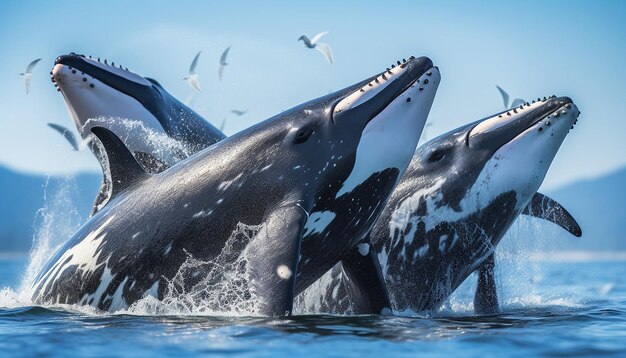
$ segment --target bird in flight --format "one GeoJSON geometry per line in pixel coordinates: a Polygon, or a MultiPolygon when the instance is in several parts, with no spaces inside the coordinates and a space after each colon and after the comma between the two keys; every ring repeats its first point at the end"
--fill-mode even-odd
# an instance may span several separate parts
{"type": "Polygon", "coordinates": [[[76,139],[76,138],[71,130],[61,125],[54,123],[48,123],[48,126],[56,131],[62,135],[69,143],[72,147],[74,151],[78,151],[79,150],[78,143],[76,139]]]}
{"type": "Polygon", "coordinates": [[[315,49],[321,52],[330,64],[334,63],[333,62],[333,57],[332,48],[327,44],[318,42],[321,38],[329,33],[327,30],[316,35],[310,40],[306,35],[302,35],[298,40],[302,40],[307,48],[311,49],[315,49]]]}
{"type": "Polygon", "coordinates": [[[200,88],[198,76],[196,72],[196,68],[199,56],[200,56],[201,52],[202,51],[199,51],[194,58],[190,66],[188,76],[184,78],[189,84],[192,88],[199,92],[201,91],[201,88],[200,88]]]}
{"type": "Polygon", "coordinates": [[[38,59],[33,60],[27,67],[26,71],[24,73],[20,73],[24,78],[26,93],[27,94],[29,93],[29,89],[32,76],[32,71],[36,65],[41,59],[42,58],[38,58],[38,59]]]}
{"type": "Polygon", "coordinates": [[[496,86],[502,97],[504,106],[506,110],[507,109],[517,107],[526,103],[526,101],[520,98],[516,98],[511,102],[511,106],[509,108],[509,96],[507,92],[497,85],[496,86]]]}
{"type": "Polygon", "coordinates": [[[224,68],[224,67],[228,65],[227,60],[228,53],[230,49],[230,46],[226,48],[222,54],[219,62],[218,77],[221,82],[222,80],[224,68]]]}
{"type": "Polygon", "coordinates": [[[230,111],[238,116],[241,116],[247,113],[248,109],[244,110],[233,109],[230,111]]]}

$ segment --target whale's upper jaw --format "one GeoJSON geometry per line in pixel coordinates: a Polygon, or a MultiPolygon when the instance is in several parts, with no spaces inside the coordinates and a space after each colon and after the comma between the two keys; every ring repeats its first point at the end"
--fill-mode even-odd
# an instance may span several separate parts
{"type": "Polygon", "coordinates": [[[572,127],[577,122],[577,118],[580,113],[569,97],[560,97],[552,96],[550,97],[536,100],[500,113],[491,117],[478,121],[471,125],[466,137],[466,145],[472,149],[486,149],[491,151],[495,151],[504,145],[531,128],[537,128],[538,133],[542,131],[544,127],[548,127],[558,120],[559,116],[567,114],[568,112],[573,113],[575,117],[571,124],[566,127],[572,127]]]}
{"type": "Polygon", "coordinates": [[[383,111],[391,102],[411,87],[418,87],[421,92],[429,82],[427,78],[424,83],[419,83],[421,77],[427,74],[429,77],[435,70],[438,75],[438,69],[434,67],[432,61],[426,57],[421,57],[417,58],[413,56],[408,60],[404,59],[394,64],[383,72],[365,81],[356,84],[344,90],[342,94],[336,99],[332,107],[332,118],[341,116],[346,113],[355,112],[368,117],[373,118],[379,113],[383,111]]]}
{"type": "MultiPolygon", "coordinates": [[[[51,72],[52,80],[58,88],[61,80],[61,69],[65,69],[73,74],[77,76],[83,75],[82,82],[89,82],[90,77],[96,79],[100,82],[117,90],[128,95],[133,96],[133,92],[150,88],[154,85],[145,78],[135,73],[120,65],[116,67],[113,61],[110,65],[106,59],[102,62],[98,59],[72,53],[56,57],[55,64],[51,72]]],[[[85,83],[92,88],[95,87],[94,83],[85,83]]]]}

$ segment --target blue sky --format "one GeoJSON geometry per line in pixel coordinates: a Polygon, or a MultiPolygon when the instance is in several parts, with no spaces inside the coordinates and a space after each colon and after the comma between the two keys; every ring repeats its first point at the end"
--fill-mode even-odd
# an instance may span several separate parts
{"type": "Polygon", "coordinates": [[[196,51],[203,50],[197,70],[203,90],[191,106],[216,125],[228,117],[225,133],[231,134],[299,103],[364,79],[404,57],[428,55],[442,70],[442,82],[430,116],[430,137],[502,109],[502,101],[494,85],[499,84],[513,96],[529,99],[555,94],[572,96],[582,113],[579,123],[565,141],[545,181],[544,188],[553,188],[582,178],[593,177],[626,165],[624,98],[626,86],[626,2],[610,1],[527,1],[519,2],[405,1],[383,2],[355,1],[277,2],[233,1],[216,3],[179,1],[175,2],[156,1],[136,2],[108,1],[2,2],[0,6],[0,79],[0,104],[4,129],[0,133],[0,164],[27,172],[66,173],[100,169],[88,151],[74,154],[60,136],[45,126],[48,121],[72,126],[62,99],[53,87],[48,73],[56,56],[73,51],[113,60],[140,74],[158,79],[173,95],[185,101],[193,92],[182,79],[196,51]],[[297,39],[302,33],[311,36],[326,30],[331,32],[323,39],[333,47],[336,63],[330,66],[317,51],[306,50],[297,39]],[[32,59],[43,58],[35,69],[30,94],[26,95],[20,74],[32,59]],[[225,47],[232,46],[223,83],[217,81],[217,62],[225,47]],[[233,109],[250,109],[247,115],[238,119],[229,113],[233,109]]]}

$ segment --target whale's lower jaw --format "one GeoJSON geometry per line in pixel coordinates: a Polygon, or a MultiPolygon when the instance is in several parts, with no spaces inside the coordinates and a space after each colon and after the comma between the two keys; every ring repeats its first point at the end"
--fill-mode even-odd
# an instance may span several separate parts
{"type": "Polygon", "coordinates": [[[350,175],[336,195],[337,198],[350,191],[376,173],[392,168],[399,170],[401,177],[411,160],[430,111],[440,80],[440,74],[437,68],[433,68],[408,87],[368,123],[363,131],[357,148],[355,165],[350,175]],[[425,84],[424,79],[428,79],[425,84]]]}
{"type": "Polygon", "coordinates": [[[158,120],[146,108],[133,98],[104,84],[95,78],[64,65],[56,64],[52,71],[55,82],[64,99],[69,113],[74,122],[75,126],[84,140],[91,135],[90,128],[96,125],[103,126],[110,129],[122,137],[129,148],[132,152],[155,153],[164,152],[163,161],[168,162],[166,151],[160,150],[149,143],[152,137],[161,135],[167,137],[164,129],[158,120]]]}
{"type": "Polygon", "coordinates": [[[89,128],[85,128],[86,123],[91,119],[103,117],[112,118],[124,118],[142,121],[148,126],[162,131],[162,127],[158,121],[143,105],[130,96],[106,85],[97,79],[67,66],[56,64],[52,71],[54,83],[63,96],[69,112],[74,122],[76,127],[84,138],[90,133],[89,128]]]}
{"type": "Polygon", "coordinates": [[[520,210],[525,207],[541,185],[549,168],[566,136],[576,123],[579,113],[578,108],[573,104],[568,104],[537,121],[523,132],[497,150],[486,164],[483,169],[470,193],[483,199],[477,205],[483,205],[505,192],[513,191],[517,193],[518,205],[516,209],[520,210]]]}

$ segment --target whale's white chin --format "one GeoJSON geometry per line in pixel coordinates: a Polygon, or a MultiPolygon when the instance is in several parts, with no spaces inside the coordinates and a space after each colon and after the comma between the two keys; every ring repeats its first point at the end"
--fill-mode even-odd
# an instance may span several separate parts
{"type": "Polygon", "coordinates": [[[433,68],[398,96],[384,109],[369,122],[364,129],[357,148],[355,164],[351,173],[337,194],[338,197],[350,191],[376,173],[391,168],[398,168],[401,177],[411,160],[430,111],[440,80],[440,73],[437,68],[433,68]],[[428,79],[428,84],[424,84],[424,79],[428,79]]]}
{"type": "Polygon", "coordinates": [[[563,107],[558,110],[559,117],[544,118],[498,149],[491,159],[487,162],[476,183],[483,188],[477,188],[481,193],[480,202],[487,202],[494,199],[498,195],[510,191],[516,191],[517,209],[520,209],[527,205],[532,196],[540,187],[550,166],[562,143],[578,116],[578,108],[571,103],[570,108],[563,107]]]}
{"type": "Polygon", "coordinates": [[[53,76],[63,96],[67,107],[76,127],[80,132],[81,136],[85,137],[90,134],[90,128],[86,123],[91,119],[103,117],[114,118],[125,118],[144,122],[146,126],[162,132],[161,125],[149,111],[135,99],[107,85],[95,78],[77,71],[73,72],[68,66],[57,64],[53,69],[53,76]]]}

